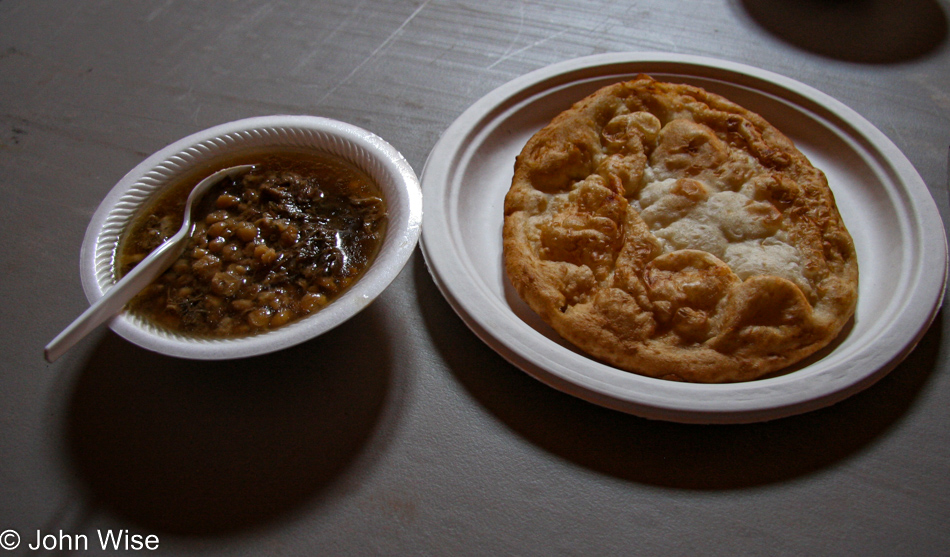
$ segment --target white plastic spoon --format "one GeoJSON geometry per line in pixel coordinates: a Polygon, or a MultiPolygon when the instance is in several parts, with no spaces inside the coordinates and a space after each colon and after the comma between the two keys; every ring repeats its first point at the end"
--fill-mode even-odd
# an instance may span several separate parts
{"type": "Polygon", "coordinates": [[[189,195],[185,205],[183,222],[179,231],[144,258],[127,274],[106,291],[103,295],[45,347],[44,354],[47,361],[53,362],[70,348],[100,325],[121,311],[125,304],[167,269],[181,254],[193,230],[192,212],[208,190],[226,177],[234,177],[250,170],[254,165],[241,165],[227,168],[214,173],[197,184],[189,195]]]}

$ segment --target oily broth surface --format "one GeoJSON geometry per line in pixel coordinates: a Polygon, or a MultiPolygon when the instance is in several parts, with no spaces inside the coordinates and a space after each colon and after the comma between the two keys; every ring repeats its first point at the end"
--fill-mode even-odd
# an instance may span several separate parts
{"type": "MultiPolygon", "coordinates": [[[[192,336],[213,337],[238,337],[259,333],[293,322],[324,307],[358,280],[378,252],[387,226],[385,201],[379,188],[365,173],[335,156],[288,151],[274,153],[245,155],[215,165],[218,169],[239,164],[255,164],[249,174],[225,180],[212,188],[194,214],[196,226],[181,257],[162,275],[128,304],[127,309],[160,327],[192,336]]],[[[198,181],[215,170],[206,168],[200,176],[187,178],[147,206],[133,222],[118,249],[119,274],[123,274],[180,228],[186,196],[198,181]]]]}

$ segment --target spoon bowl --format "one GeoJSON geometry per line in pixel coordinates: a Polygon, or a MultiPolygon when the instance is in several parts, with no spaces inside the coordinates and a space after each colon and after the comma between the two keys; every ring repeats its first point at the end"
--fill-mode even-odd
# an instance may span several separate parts
{"type": "Polygon", "coordinates": [[[47,361],[53,362],[80,340],[116,314],[138,293],[166,270],[182,253],[193,230],[192,212],[210,189],[226,178],[233,178],[252,169],[254,165],[241,165],[222,169],[204,179],[193,188],[186,201],[182,224],[178,232],[152,251],[95,302],[45,347],[44,354],[47,361]]]}

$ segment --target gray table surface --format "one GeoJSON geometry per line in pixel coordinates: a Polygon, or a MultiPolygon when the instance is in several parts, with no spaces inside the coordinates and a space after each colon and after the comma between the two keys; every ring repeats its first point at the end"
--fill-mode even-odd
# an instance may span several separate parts
{"type": "Polygon", "coordinates": [[[0,1],[0,208],[4,278],[0,286],[0,532],[18,531],[22,555],[40,532],[89,541],[76,555],[102,554],[97,534],[123,530],[160,539],[157,555],[944,555],[950,551],[950,365],[942,311],[910,357],[876,385],[830,408],[767,423],[736,426],[701,426],[654,422],[601,408],[545,386],[504,361],[471,333],[439,294],[418,250],[392,286],[369,309],[325,336],[270,356],[210,365],[154,355],[102,328],[53,365],[41,358],[44,345],[87,306],[77,270],[81,240],[92,213],[117,180],[149,154],[189,133],[255,114],[302,113],[341,119],[372,130],[396,146],[418,173],[441,133],[474,101],[513,78],[558,61],[604,52],[655,51],[712,56],[788,75],[835,97],[871,121],[903,151],[925,181],[946,220],[950,127],[950,4],[945,1],[716,0],[611,2],[466,0],[203,2],[198,1],[0,1]]]}

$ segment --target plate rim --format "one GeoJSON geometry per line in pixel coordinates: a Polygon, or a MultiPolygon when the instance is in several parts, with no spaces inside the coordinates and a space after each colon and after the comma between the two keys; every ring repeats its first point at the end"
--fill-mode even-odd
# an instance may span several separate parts
{"type": "MultiPolygon", "coordinates": [[[[461,319],[483,342],[516,367],[550,386],[596,404],[648,418],[694,423],[742,423],[767,420],[810,411],[839,401],[873,384],[899,364],[923,337],[940,308],[944,296],[948,264],[946,236],[942,233],[926,233],[936,225],[943,232],[943,223],[929,190],[909,160],[881,131],[854,110],[821,91],[785,76],[744,64],[701,56],[651,52],[620,52],[574,58],[537,69],[499,86],[468,107],[443,133],[426,160],[420,179],[428,218],[419,242],[427,267],[441,293],[461,319]],[[911,316],[905,311],[894,320],[902,322],[902,331],[913,331],[900,342],[901,348],[875,362],[872,371],[845,379],[833,378],[834,387],[808,399],[762,404],[749,401],[724,409],[647,397],[618,397],[616,392],[595,383],[591,377],[565,371],[559,362],[540,362],[545,347],[512,346],[510,324],[471,312],[473,302],[459,299],[453,290],[456,286],[443,276],[446,250],[440,243],[450,216],[441,204],[450,180],[432,184],[455,174],[454,166],[480,130],[518,104],[555,87],[592,79],[604,79],[613,74],[627,76],[651,71],[718,80],[752,89],[757,93],[775,96],[797,108],[804,108],[835,124],[835,128],[845,127],[849,137],[862,137],[880,154],[913,208],[911,225],[922,243],[918,251],[929,268],[942,267],[942,273],[915,272],[916,283],[907,300],[924,300],[927,310],[911,316]],[[628,67],[638,64],[669,66],[662,71],[644,69],[632,71],[628,67]],[[767,87],[751,87],[753,82],[767,87]]],[[[728,385],[736,392],[761,391],[796,379],[777,378],[728,385]]],[[[611,369],[618,374],[639,378],[669,394],[671,382],[634,375],[581,356],[597,367],[611,369]]],[[[690,386],[680,391],[696,394],[722,386],[671,383],[690,386]]],[[[543,339],[542,344],[558,345],[537,332],[543,339]]]]}

